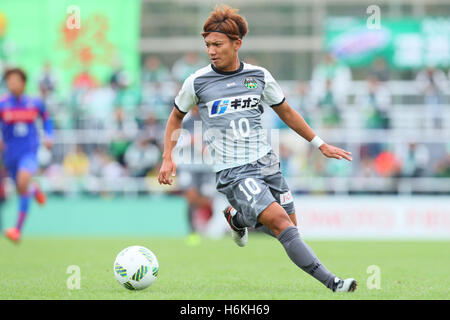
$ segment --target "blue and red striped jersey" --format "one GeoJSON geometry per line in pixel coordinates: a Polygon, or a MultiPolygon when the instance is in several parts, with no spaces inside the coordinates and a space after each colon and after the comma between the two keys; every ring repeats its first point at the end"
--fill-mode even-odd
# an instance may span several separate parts
{"type": "Polygon", "coordinates": [[[45,133],[48,138],[53,139],[53,124],[51,118],[47,112],[43,101],[38,98],[34,98],[24,95],[17,97],[10,94],[0,98],[0,119],[2,138],[5,145],[4,156],[9,157],[14,157],[27,152],[37,152],[39,144],[39,133],[36,124],[38,117],[42,119],[45,133]]]}

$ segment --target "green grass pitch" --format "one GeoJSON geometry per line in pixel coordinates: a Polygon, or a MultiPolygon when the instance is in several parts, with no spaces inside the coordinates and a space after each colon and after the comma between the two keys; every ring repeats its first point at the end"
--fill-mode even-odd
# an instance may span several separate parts
{"type": "Polygon", "coordinates": [[[248,246],[241,248],[237,247],[229,237],[218,240],[203,239],[198,246],[188,246],[184,238],[57,238],[25,237],[19,246],[0,238],[0,299],[209,299],[406,299],[449,299],[450,265],[449,242],[425,241],[420,242],[380,241],[307,241],[328,269],[342,277],[355,277],[358,281],[358,290],[353,293],[332,293],[316,280],[295,266],[289,259],[278,241],[266,235],[250,233],[248,246]],[[144,245],[154,252],[159,260],[160,270],[158,278],[152,286],[142,291],[128,291],[116,282],[113,272],[113,263],[116,255],[124,248],[131,245],[144,245]],[[66,280],[71,276],[66,272],[69,265],[78,265],[81,271],[81,286],[79,290],[68,290],[66,280]],[[372,275],[366,272],[371,264],[380,267],[380,289],[367,288],[367,279],[372,275]]]}

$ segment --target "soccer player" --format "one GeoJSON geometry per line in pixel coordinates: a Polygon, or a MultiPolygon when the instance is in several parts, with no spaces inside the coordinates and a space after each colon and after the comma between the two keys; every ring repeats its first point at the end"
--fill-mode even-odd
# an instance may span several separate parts
{"type": "Polygon", "coordinates": [[[18,209],[18,215],[16,227],[10,228],[5,231],[6,236],[11,240],[16,243],[20,241],[22,228],[27,216],[29,209],[31,197],[34,197],[39,204],[43,205],[46,201],[46,197],[37,184],[31,180],[33,175],[37,172],[38,166],[37,153],[39,145],[39,136],[36,124],[38,117],[42,118],[45,135],[44,144],[48,149],[51,149],[53,136],[53,125],[43,103],[40,99],[30,97],[24,94],[27,76],[24,71],[19,68],[14,68],[6,71],[5,76],[9,94],[0,99],[0,121],[2,137],[0,140],[0,148],[3,153],[3,162],[10,176],[14,181],[19,200],[18,209]]]}
{"type": "Polygon", "coordinates": [[[350,278],[344,280],[331,273],[320,261],[309,246],[301,239],[298,229],[292,195],[280,171],[279,158],[270,147],[261,124],[262,105],[268,105],[293,130],[320,150],[325,157],[352,160],[351,153],[326,143],[317,136],[300,115],[287,103],[280,87],[269,72],[264,68],[244,63],[238,58],[238,53],[248,29],[246,20],[238,14],[236,9],[225,6],[216,8],[211,14],[204,25],[202,35],[204,39],[207,53],[213,63],[195,72],[187,78],[175,99],[175,105],[167,122],[163,160],[158,179],[160,184],[171,184],[176,173],[176,164],[173,160],[172,153],[183,117],[193,106],[198,105],[205,132],[204,136],[211,149],[216,173],[216,189],[225,195],[232,206],[224,211],[235,241],[242,247],[246,244],[248,235],[247,227],[259,228],[278,239],[293,262],[300,268],[311,275],[334,292],[348,292],[356,290],[356,279],[350,278]]]}

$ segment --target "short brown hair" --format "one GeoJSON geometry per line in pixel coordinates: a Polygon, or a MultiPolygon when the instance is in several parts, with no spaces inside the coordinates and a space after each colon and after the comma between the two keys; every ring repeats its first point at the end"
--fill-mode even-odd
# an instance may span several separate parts
{"type": "Polygon", "coordinates": [[[248,32],[248,25],[246,19],[240,15],[236,13],[239,11],[226,5],[220,6],[216,5],[215,10],[211,12],[205,24],[204,24],[202,36],[205,37],[211,32],[218,32],[222,33],[226,35],[233,40],[242,39],[248,32]]]}
{"type": "Polygon", "coordinates": [[[8,77],[13,74],[18,74],[25,83],[27,79],[27,76],[25,72],[20,68],[9,68],[11,69],[7,69],[4,74],[4,78],[6,81],[8,77]]]}

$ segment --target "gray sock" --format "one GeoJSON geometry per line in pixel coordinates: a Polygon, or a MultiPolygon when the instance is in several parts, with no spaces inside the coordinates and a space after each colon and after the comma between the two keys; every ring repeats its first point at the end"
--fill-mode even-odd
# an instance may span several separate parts
{"type": "Polygon", "coordinates": [[[312,250],[300,237],[298,230],[295,226],[291,226],[282,231],[278,236],[278,239],[282,244],[291,260],[299,267],[303,270],[308,273],[321,282],[328,288],[332,289],[332,287],[335,276],[330,272],[322,264],[312,250]]]}

